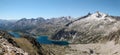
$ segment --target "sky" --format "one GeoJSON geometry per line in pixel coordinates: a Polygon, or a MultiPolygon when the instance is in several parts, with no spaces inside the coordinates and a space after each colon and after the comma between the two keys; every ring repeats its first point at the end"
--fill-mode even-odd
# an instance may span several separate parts
{"type": "Polygon", "coordinates": [[[83,16],[87,14],[89,12],[93,13],[94,12],[98,11],[112,15],[119,16],[120,14],[120,0],[0,0],[0,19],[5,19],[9,20],[13,19],[13,20],[24,18],[33,18],[42,17],[46,19],[56,17],[66,16],[77,17],[83,16]]]}

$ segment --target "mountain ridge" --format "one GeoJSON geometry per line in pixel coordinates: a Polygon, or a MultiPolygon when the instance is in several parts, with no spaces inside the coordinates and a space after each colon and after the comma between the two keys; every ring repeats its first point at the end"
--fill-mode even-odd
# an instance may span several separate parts
{"type": "Polygon", "coordinates": [[[52,39],[57,40],[64,40],[68,41],[72,43],[88,43],[101,42],[101,38],[102,39],[105,39],[101,37],[103,36],[104,37],[108,35],[110,35],[110,33],[115,32],[117,32],[118,31],[120,27],[119,28],[120,20],[119,22],[120,17],[112,16],[110,16],[110,15],[99,12],[98,12],[91,14],[92,13],[88,13],[88,15],[84,16],[80,18],[79,18],[73,22],[62,29],[52,36],[52,39]],[[100,40],[95,39],[97,38],[100,40]]]}
{"type": "Polygon", "coordinates": [[[71,20],[75,20],[71,17],[70,16],[66,17],[61,17],[57,18],[45,19],[41,17],[28,19],[27,18],[23,18],[12,23],[8,23],[4,21],[6,23],[1,23],[0,27],[2,27],[0,29],[2,30],[3,29],[12,31],[21,32],[28,33],[28,32],[32,34],[39,35],[49,35],[49,36],[55,32],[57,30],[62,29],[60,28],[64,27],[65,23],[66,25],[67,23],[73,21],[71,20]],[[6,26],[3,24],[8,24],[6,26]]]}

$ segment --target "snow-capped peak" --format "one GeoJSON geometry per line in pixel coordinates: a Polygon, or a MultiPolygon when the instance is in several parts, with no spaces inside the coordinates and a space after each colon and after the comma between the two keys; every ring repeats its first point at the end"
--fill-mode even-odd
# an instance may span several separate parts
{"type": "Polygon", "coordinates": [[[108,15],[103,13],[102,13],[98,11],[94,13],[90,16],[92,16],[100,18],[103,18],[108,15]]]}
{"type": "Polygon", "coordinates": [[[106,19],[104,18],[108,15],[106,14],[98,11],[92,14],[91,15],[89,18],[94,18],[97,19],[95,18],[100,19],[106,19]]]}

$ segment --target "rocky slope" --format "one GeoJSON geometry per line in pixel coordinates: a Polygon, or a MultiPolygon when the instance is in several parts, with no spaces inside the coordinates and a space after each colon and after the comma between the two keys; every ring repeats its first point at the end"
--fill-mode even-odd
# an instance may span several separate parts
{"type": "Polygon", "coordinates": [[[115,44],[114,41],[110,41],[105,43],[101,43],[87,44],[75,44],[69,45],[69,47],[65,52],[67,53],[64,55],[120,55],[120,44],[115,44]]]}
{"type": "Polygon", "coordinates": [[[70,42],[71,43],[85,43],[83,44],[88,43],[92,43],[105,42],[110,40],[114,40],[118,42],[119,40],[120,31],[119,33],[120,27],[120,25],[119,27],[120,23],[120,17],[116,16],[110,16],[110,15],[99,12],[98,12],[91,14],[90,12],[89,14],[78,19],[74,21],[67,24],[66,27],[65,27],[59,31],[57,32],[55,32],[57,33],[53,35],[52,39],[57,40],[66,40],[70,42]]]}
{"type": "Polygon", "coordinates": [[[1,48],[0,52],[1,50],[0,54],[3,55],[28,55],[28,53],[21,49],[17,47],[12,45],[12,44],[8,42],[9,41],[4,38],[3,39],[1,35],[0,38],[1,36],[0,41],[0,50],[1,48]]]}
{"type": "Polygon", "coordinates": [[[5,34],[5,32],[1,31],[0,32],[0,52],[1,50],[0,54],[3,55],[27,55],[29,54],[20,48],[19,47],[16,43],[17,42],[12,41],[14,40],[10,38],[10,36],[5,34]]]}
{"type": "Polygon", "coordinates": [[[43,47],[37,42],[35,38],[28,36],[25,35],[20,38],[15,38],[13,37],[5,31],[1,31],[0,29],[0,55],[53,55],[53,53],[49,51],[48,52],[45,48],[44,50],[43,47]]]}

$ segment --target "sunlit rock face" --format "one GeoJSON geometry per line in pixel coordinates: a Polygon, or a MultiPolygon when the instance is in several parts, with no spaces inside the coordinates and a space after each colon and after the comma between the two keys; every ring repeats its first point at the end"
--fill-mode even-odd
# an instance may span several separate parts
{"type": "Polygon", "coordinates": [[[70,45],[70,50],[67,50],[67,54],[64,55],[120,55],[120,51],[119,47],[120,49],[120,44],[115,44],[114,41],[110,41],[108,42],[107,42],[103,44],[104,43],[100,44],[102,43],[90,44],[76,44],[70,45]]]}
{"type": "Polygon", "coordinates": [[[116,34],[116,37],[119,37],[120,23],[120,17],[114,16],[110,16],[110,15],[99,12],[98,12],[91,14],[90,12],[89,14],[78,19],[70,23],[68,24],[70,25],[68,25],[62,29],[60,31],[56,32],[57,33],[53,35],[52,39],[57,40],[66,40],[70,42],[71,43],[95,43],[107,41],[112,40],[116,40],[115,36],[114,37],[110,37],[113,35],[114,32],[114,34],[117,33],[119,34],[116,34]]]}
{"type": "Polygon", "coordinates": [[[0,55],[28,55],[28,52],[27,52],[20,48],[19,47],[10,37],[9,34],[8,34],[5,32],[0,30],[0,55]]]}
{"type": "Polygon", "coordinates": [[[17,55],[17,54],[20,55],[28,55],[28,53],[19,48],[15,46],[14,46],[10,43],[4,38],[0,38],[0,47],[1,45],[0,49],[1,47],[1,52],[0,53],[6,55],[14,55],[12,54],[17,55]]]}

